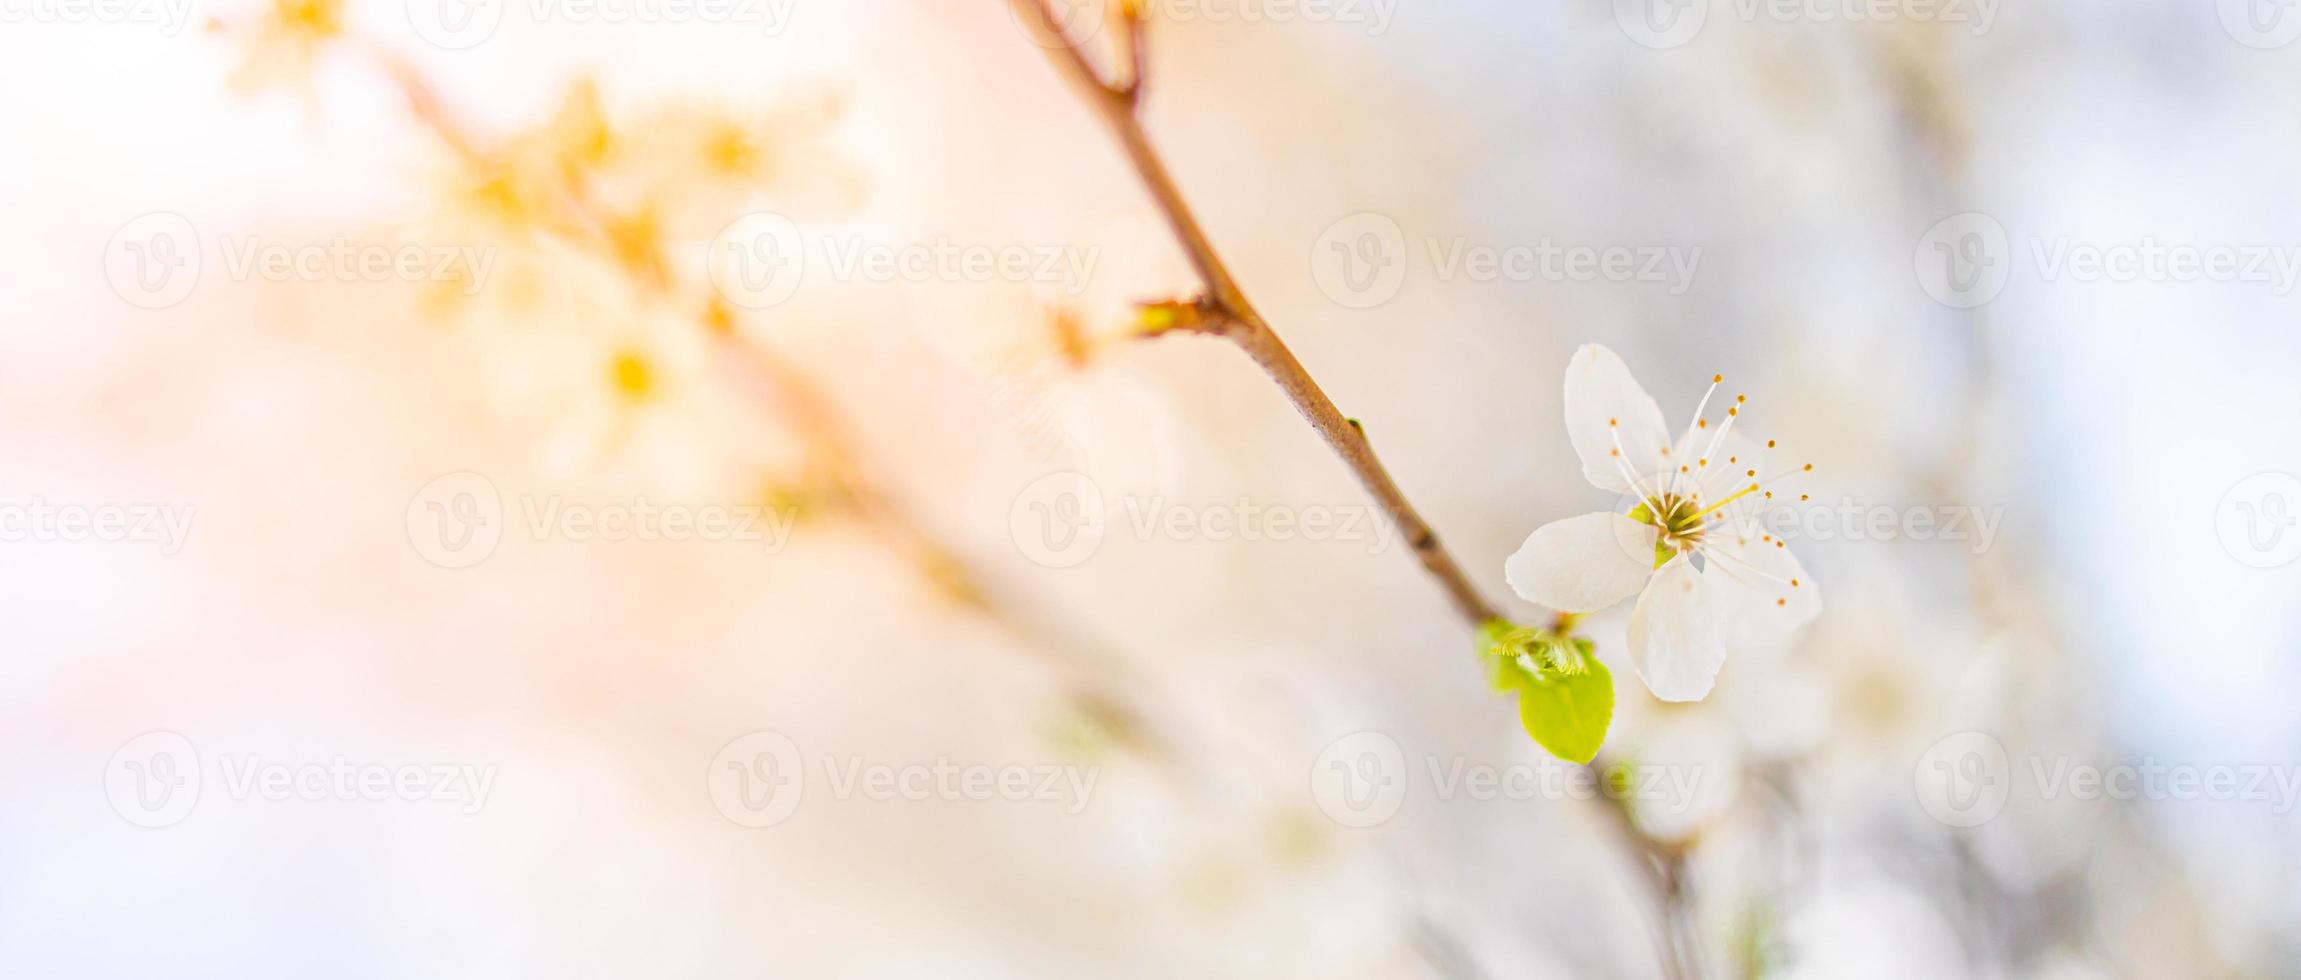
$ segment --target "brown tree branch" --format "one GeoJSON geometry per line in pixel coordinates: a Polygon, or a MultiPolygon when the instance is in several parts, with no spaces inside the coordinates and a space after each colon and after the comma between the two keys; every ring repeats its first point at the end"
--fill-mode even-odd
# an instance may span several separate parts
{"type": "MultiPolygon", "coordinates": [[[[1231,339],[1261,368],[1388,513],[1426,571],[1439,583],[1460,615],[1474,628],[1501,617],[1463,573],[1459,564],[1402,493],[1355,421],[1345,417],[1245,296],[1150,141],[1140,116],[1144,62],[1143,24],[1124,0],[1121,44],[1132,67],[1126,77],[1106,81],[1043,0],[1009,0],[1017,14],[1059,44],[1050,47],[1050,57],[1109,128],[1200,279],[1205,294],[1185,310],[1167,303],[1171,323],[1151,332],[1200,332],[1231,339]]],[[[1657,955],[1665,975],[1676,980],[1699,975],[1699,943],[1694,931],[1684,849],[1650,838],[1639,829],[1626,801],[1601,802],[1601,808],[1653,889],[1657,912],[1657,955]]],[[[1602,757],[1593,766],[1602,781],[1608,764],[1602,757]]],[[[1560,629],[1571,627],[1572,617],[1560,616],[1560,629]]]]}
{"type": "MultiPolygon", "coordinates": [[[[1226,337],[1242,349],[1269,377],[1387,513],[1424,568],[1445,592],[1456,610],[1473,628],[1501,616],[1473,585],[1429,525],[1409,503],[1357,424],[1344,415],[1244,295],[1152,145],[1140,121],[1141,75],[1114,81],[1104,79],[1075,42],[1053,47],[1053,60],[1082,92],[1117,138],[1132,166],[1204,285],[1200,331],[1226,337]]],[[[1011,0],[1020,16],[1029,18],[1051,38],[1068,40],[1068,35],[1043,0],[1011,0]]],[[[1126,51],[1139,52],[1143,44],[1140,18],[1121,16],[1126,51]]]]}

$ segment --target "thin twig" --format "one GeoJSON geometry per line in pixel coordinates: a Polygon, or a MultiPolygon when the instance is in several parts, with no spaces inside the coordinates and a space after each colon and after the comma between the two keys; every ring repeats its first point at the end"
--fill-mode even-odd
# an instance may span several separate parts
{"type": "MultiPolygon", "coordinates": [[[[1642,832],[1626,798],[1600,806],[1611,830],[1621,841],[1648,883],[1655,912],[1654,931],[1656,954],[1666,976],[1678,980],[1702,977],[1699,937],[1693,930],[1691,886],[1687,876],[1686,846],[1658,840],[1642,832]]],[[[1613,765],[1601,757],[1592,766],[1602,774],[1613,765]]]]}
{"type": "MultiPolygon", "coordinates": [[[[1141,96],[1140,76],[1116,81],[1104,80],[1076,42],[1054,46],[1054,61],[1081,90],[1114,134],[1205,288],[1197,331],[1230,338],[1262,369],[1389,515],[1426,571],[1438,582],[1460,615],[1474,627],[1501,616],[1479,592],[1427,522],[1414,509],[1374,451],[1360,427],[1343,414],[1244,295],[1150,142],[1138,114],[1141,96]]],[[[1051,38],[1070,39],[1043,0],[1011,0],[1021,15],[1032,18],[1051,38]]],[[[1139,51],[1143,43],[1140,19],[1122,16],[1124,50],[1139,51]]]]}
{"type": "MultiPolygon", "coordinates": [[[[1120,43],[1131,67],[1123,78],[1105,79],[1043,0],[1009,0],[1016,12],[1059,43],[1050,46],[1051,59],[1108,126],[1201,281],[1204,294],[1186,307],[1168,303],[1169,312],[1183,313],[1168,331],[1203,333],[1230,339],[1261,368],[1388,513],[1426,571],[1439,583],[1462,618],[1475,628],[1501,616],[1462,572],[1460,565],[1402,493],[1355,421],[1345,417],[1245,296],[1153,146],[1141,121],[1145,43],[1140,18],[1124,14],[1120,43]]],[[[1600,803],[1656,894],[1659,958],[1666,975],[1677,980],[1698,975],[1698,939],[1693,933],[1683,850],[1645,836],[1624,801],[1600,803]]],[[[1605,762],[1593,766],[1603,779],[1605,762]]],[[[1131,4],[1122,2],[1122,12],[1131,14],[1131,4]]]]}

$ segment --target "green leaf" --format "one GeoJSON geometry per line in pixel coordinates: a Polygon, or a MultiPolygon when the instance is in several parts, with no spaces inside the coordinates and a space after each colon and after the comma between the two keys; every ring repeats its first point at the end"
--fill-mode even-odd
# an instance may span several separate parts
{"type": "Polygon", "coordinates": [[[1536,743],[1563,760],[1588,764],[1602,745],[1610,725],[1614,699],[1610,672],[1594,655],[1592,642],[1495,620],[1482,625],[1477,640],[1480,657],[1487,664],[1495,690],[1518,693],[1521,722],[1536,743]]]}
{"type": "Polygon", "coordinates": [[[1574,640],[1570,656],[1575,662],[1566,669],[1540,671],[1530,674],[1520,688],[1520,718],[1529,735],[1546,750],[1566,761],[1587,765],[1603,746],[1614,706],[1613,684],[1607,667],[1590,654],[1588,640],[1574,640]]]}
{"type": "Polygon", "coordinates": [[[1525,639],[1536,635],[1534,631],[1522,628],[1504,620],[1496,619],[1487,622],[1481,626],[1478,638],[1478,650],[1482,661],[1487,665],[1494,690],[1506,693],[1516,691],[1523,681],[1524,672],[1516,660],[1524,648],[1525,639]]]}

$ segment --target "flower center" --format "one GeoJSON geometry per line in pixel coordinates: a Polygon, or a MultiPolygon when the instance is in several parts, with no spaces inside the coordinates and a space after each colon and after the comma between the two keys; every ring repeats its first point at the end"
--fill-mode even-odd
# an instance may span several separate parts
{"type": "Polygon", "coordinates": [[[1654,498],[1637,503],[1626,515],[1633,520],[1660,528],[1661,533],[1656,546],[1657,567],[1677,554],[1695,550],[1707,529],[1703,519],[1707,515],[1693,495],[1666,491],[1654,498]]]}
{"type": "Polygon", "coordinates": [[[619,395],[630,401],[642,401],[648,398],[656,388],[654,367],[645,356],[633,351],[626,350],[618,353],[611,362],[610,376],[613,387],[619,395]]]}

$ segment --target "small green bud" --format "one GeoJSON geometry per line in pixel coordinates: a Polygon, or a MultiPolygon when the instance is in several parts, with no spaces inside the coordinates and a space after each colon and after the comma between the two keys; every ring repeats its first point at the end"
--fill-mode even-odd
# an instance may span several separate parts
{"type": "Polygon", "coordinates": [[[1481,659],[1486,662],[1496,690],[1517,692],[1522,725],[1535,742],[1558,758],[1584,765],[1596,756],[1609,728],[1615,698],[1609,670],[1594,655],[1592,641],[1519,626],[1500,619],[1481,625],[1477,639],[1481,659]]]}
{"type": "Polygon", "coordinates": [[[1137,303],[1134,330],[1140,335],[1153,336],[1173,331],[1187,331],[1197,329],[1202,321],[1199,308],[1195,303],[1176,300],[1137,303]]]}

